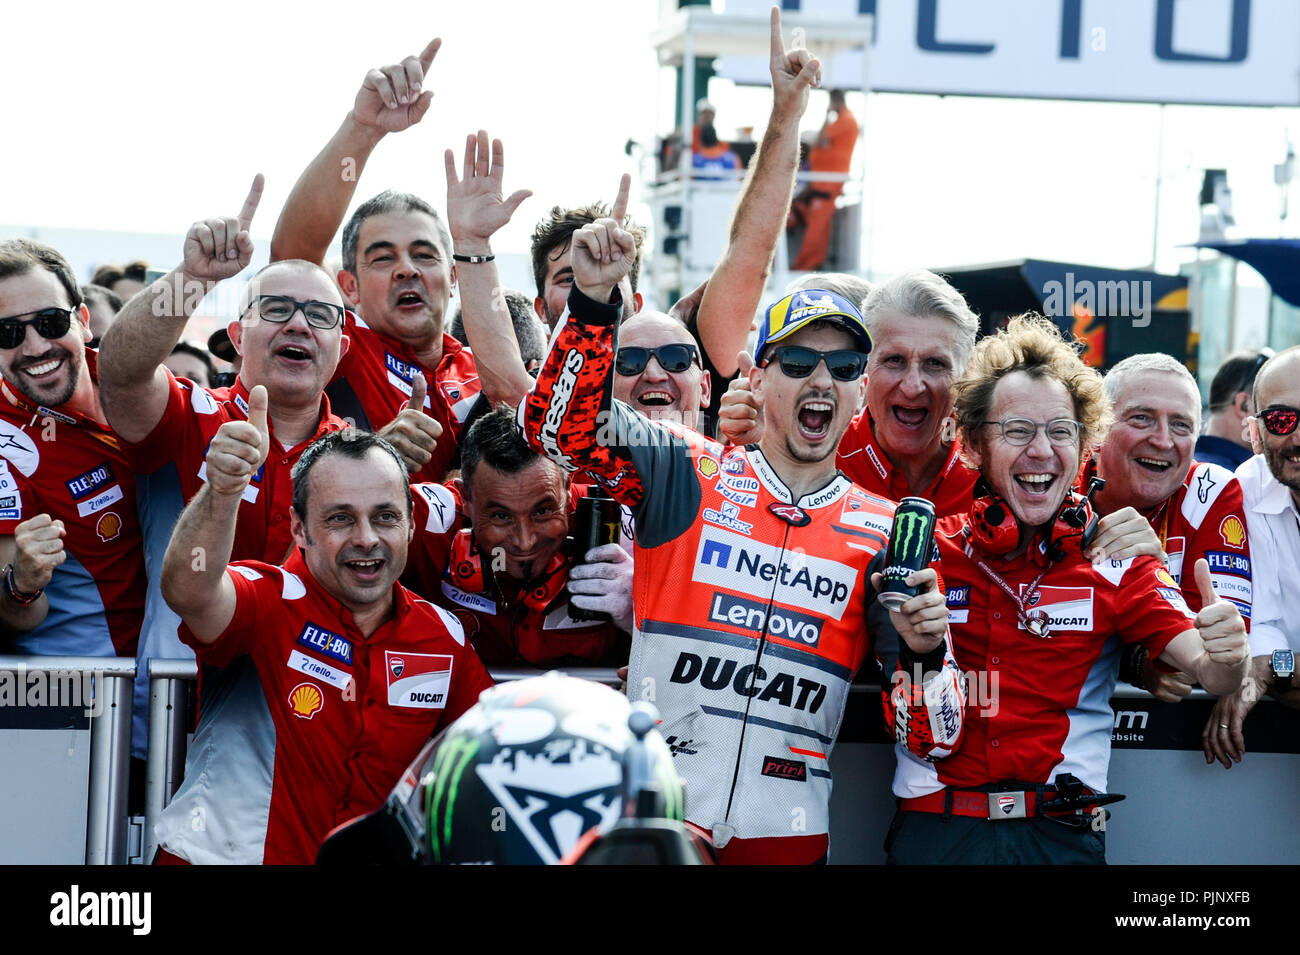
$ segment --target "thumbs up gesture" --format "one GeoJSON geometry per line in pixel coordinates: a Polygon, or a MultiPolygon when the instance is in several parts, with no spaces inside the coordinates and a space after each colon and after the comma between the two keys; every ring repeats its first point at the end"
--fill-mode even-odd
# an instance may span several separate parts
{"type": "Polygon", "coordinates": [[[241,495],[268,456],[270,441],[267,419],[267,391],[262,385],[253,388],[249,395],[248,419],[244,421],[228,421],[219,428],[209,447],[206,458],[208,483],[213,492],[225,495],[241,495]]]}
{"type": "Polygon", "coordinates": [[[1231,667],[1239,665],[1249,657],[1249,645],[1244,622],[1234,604],[1219,597],[1214,590],[1208,563],[1204,558],[1196,560],[1195,569],[1195,580],[1202,599],[1202,608],[1196,617],[1195,624],[1203,642],[1207,654],[1214,662],[1231,667]]]}
{"type": "Polygon", "coordinates": [[[442,427],[437,421],[424,412],[427,392],[427,384],[423,374],[417,374],[413,380],[411,398],[395,419],[379,431],[379,435],[389,441],[399,453],[411,473],[417,472],[431,460],[433,452],[442,433],[442,427]]]}
{"type": "Polygon", "coordinates": [[[737,355],[738,375],[730,384],[728,390],[721,399],[717,426],[719,435],[728,444],[740,445],[756,443],[761,440],[764,429],[759,402],[751,390],[749,373],[753,366],[753,360],[747,352],[742,351],[737,355]]]}

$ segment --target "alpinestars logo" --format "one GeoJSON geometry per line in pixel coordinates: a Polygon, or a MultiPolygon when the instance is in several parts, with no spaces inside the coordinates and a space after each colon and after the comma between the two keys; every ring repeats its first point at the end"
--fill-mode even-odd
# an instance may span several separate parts
{"type": "Polygon", "coordinates": [[[695,755],[699,752],[694,747],[695,739],[681,739],[675,735],[671,735],[665,740],[671,753],[674,757],[678,755],[695,755]]]}
{"type": "Polygon", "coordinates": [[[539,435],[540,442],[549,457],[566,470],[571,472],[577,469],[569,456],[560,452],[558,437],[561,426],[577,383],[577,377],[586,361],[578,349],[571,349],[564,358],[562,373],[557,378],[551,392],[550,401],[545,413],[539,435]]]}
{"type": "Polygon", "coordinates": [[[579,740],[577,745],[565,753],[563,759],[553,759],[546,753],[530,753],[519,750],[503,749],[490,764],[475,767],[479,776],[545,864],[555,864],[591,827],[612,825],[620,815],[621,763],[605,747],[579,740]]]}

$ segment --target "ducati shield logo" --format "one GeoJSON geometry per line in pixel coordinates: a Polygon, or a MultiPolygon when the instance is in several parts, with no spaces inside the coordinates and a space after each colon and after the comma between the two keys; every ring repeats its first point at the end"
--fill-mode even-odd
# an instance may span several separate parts
{"type": "Polygon", "coordinates": [[[389,662],[390,670],[394,678],[400,678],[405,668],[405,661],[400,657],[392,657],[389,662]]]}

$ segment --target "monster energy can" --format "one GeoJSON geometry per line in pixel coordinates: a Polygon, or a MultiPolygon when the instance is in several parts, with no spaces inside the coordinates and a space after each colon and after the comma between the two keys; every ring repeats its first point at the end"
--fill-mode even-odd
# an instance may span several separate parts
{"type": "Polygon", "coordinates": [[[877,600],[890,611],[898,611],[905,602],[919,593],[919,588],[906,585],[905,581],[913,573],[928,566],[933,546],[933,539],[936,517],[933,503],[921,497],[904,497],[896,509],[886,554],[886,563],[877,600]]]}

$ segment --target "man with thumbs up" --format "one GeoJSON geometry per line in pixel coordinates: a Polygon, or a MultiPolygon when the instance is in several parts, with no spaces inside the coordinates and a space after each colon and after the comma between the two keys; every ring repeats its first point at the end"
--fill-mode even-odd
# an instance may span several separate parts
{"type": "MultiPolygon", "coordinates": [[[[306,448],[293,470],[292,537],[298,548],[283,567],[260,561],[229,562],[244,495],[271,452],[266,389],[256,385],[249,394],[247,419],[226,421],[216,432],[206,455],[207,481],[180,517],[162,567],[162,592],[184,622],[180,635],[204,663],[226,666],[243,653],[251,656],[274,724],[274,770],[258,792],[240,793],[243,802],[260,806],[262,863],[310,864],[323,837],[334,827],[378,807],[425,741],[468,709],[492,683],[454,616],[418,598],[399,584],[413,532],[412,499],[403,460],[382,438],[355,429],[327,434],[306,448]]],[[[217,777],[246,756],[230,748],[212,756],[208,773],[217,777]]],[[[234,807],[216,803],[208,814],[214,817],[234,807]]]]}
{"type": "Polygon", "coordinates": [[[1216,598],[1207,561],[1196,561],[1195,577],[1204,607],[1193,614],[1172,575],[1152,555],[1093,562],[1085,553],[1085,531],[1094,515],[1071,489],[1083,456],[1104,438],[1110,412],[1101,377],[1082,363],[1049,319],[1022,315],[976,345],[953,394],[963,454],[981,478],[968,512],[939,519],[935,535],[955,658],[972,688],[963,741],[943,762],[922,762],[900,747],[893,789],[900,807],[886,844],[892,861],[900,863],[1017,864],[1104,863],[1108,767],[1114,715],[1110,707],[1120,643],[1133,643],[1217,693],[1237,689],[1250,660],[1244,623],[1234,603],[1216,598]]]}

